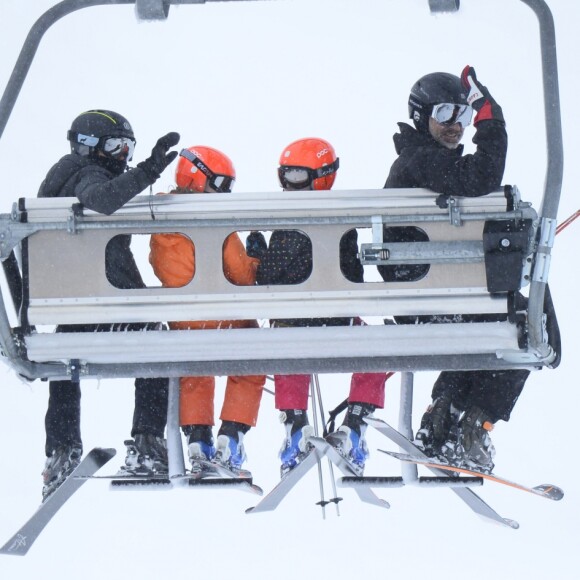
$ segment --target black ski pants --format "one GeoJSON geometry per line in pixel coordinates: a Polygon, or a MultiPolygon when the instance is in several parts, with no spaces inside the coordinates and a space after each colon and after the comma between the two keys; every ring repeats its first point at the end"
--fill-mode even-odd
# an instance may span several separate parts
{"type": "MultiPolygon", "coordinates": [[[[81,417],[81,391],[79,382],[67,380],[50,381],[48,407],[45,419],[46,440],[45,445],[45,452],[47,457],[51,455],[53,450],[62,445],[76,444],[82,448],[80,421],[81,417]]],[[[135,383],[135,402],[131,435],[142,434],[151,434],[163,438],[166,424],[168,401],[168,378],[136,378],[135,383]]],[[[120,330],[141,331],[154,326],[145,324],[132,324],[111,326],[101,325],[69,325],[57,327],[56,332],[107,332],[120,330]]]]}
{"type": "Polygon", "coordinates": [[[531,371],[524,369],[509,369],[507,370],[446,371],[441,372],[434,385],[432,395],[433,400],[445,393],[451,393],[452,404],[459,410],[466,411],[475,405],[485,411],[491,422],[495,423],[499,420],[508,421],[519,396],[531,371]]]}

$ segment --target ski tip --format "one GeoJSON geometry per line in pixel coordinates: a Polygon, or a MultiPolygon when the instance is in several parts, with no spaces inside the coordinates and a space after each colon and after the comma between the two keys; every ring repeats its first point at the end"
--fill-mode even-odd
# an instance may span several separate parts
{"type": "Polygon", "coordinates": [[[542,484],[533,488],[534,492],[535,492],[549,499],[556,501],[560,501],[564,496],[564,491],[557,486],[550,484],[542,484]]]}
{"type": "Polygon", "coordinates": [[[28,542],[28,538],[22,533],[18,533],[10,539],[0,550],[0,554],[8,555],[25,556],[29,550],[34,540],[28,542]]]}

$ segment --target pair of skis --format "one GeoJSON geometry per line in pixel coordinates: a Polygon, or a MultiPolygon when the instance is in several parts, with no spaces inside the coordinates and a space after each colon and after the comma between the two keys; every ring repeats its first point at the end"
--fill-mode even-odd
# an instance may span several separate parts
{"type": "MultiPolygon", "coordinates": [[[[533,487],[526,486],[495,475],[449,465],[428,457],[408,439],[398,431],[380,419],[366,417],[365,421],[401,448],[405,453],[379,450],[403,462],[426,466],[435,474],[436,478],[416,478],[419,483],[435,484],[448,487],[474,512],[485,519],[516,529],[520,526],[516,521],[501,516],[468,487],[482,485],[484,480],[501,484],[548,499],[556,501],[563,499],[564,493],[559,487],[552,484],[544,484],[533,487]]],[[[340,486],[353,488],[363,502],[382,507],[390,507],[387,502],[379,498],[372,492],[371,487],[401,487],[407,484],[402,477],[360,477],[353,465],[323,439],[313,437],[309,439],[313,447],[303,460],[279,482],[275,488],[262,499],[258,505],[248,509],[245,513],[256,513],[274,510],[298,482],[322,457],[326,456],[340,469],[344,476],[339,481],[340,486]]],[[[340,501],[340,497],[330,501],[340,501]]]]}
{"type": "MultiPolygon", "coordinates": [[[[201,460],[196,460],[197,468],[187,473],[169,478],[167,475],[137,474],[128,471],[124,474],[118,474],[110,476],[100,476],[111,480],[111,488],[116,489],[127,489],[183,486],[198,487],[205,486],[234,488],[262,496],[263,492],[262,488],[254,484],[251,472],[243,469],[230,469],[220,464],[201,460]]],[[[92,476],[98,479],[99,476],[92,476]]]]}
{"type": "MultiPolygon", "coordinates": [[[[405,462],[425,466],[435,474],[438,482],[448,486],[470,509],[483,518],[514,529],[520,527],[516,521],[502,517],[468,487],[472,484],[481,484],[484,479],[555,501],[561,500],[565,493],[552,483],[530,487],[511,481],[496,475],[483,473],[441,463],[427,456],[402,434],[382,420],[368,417],[364,420],[397,445],[404,453],[384,451],[388,455],[405,462]]],[[[401,477],[359,477],[356,468],[335,449],[322,438],[313,436],[311,449],[297,466],[283,477],[279,483],[255,506],[248,509],[245,513],[255,513],[271,511],[277,507],[306,473],[325,456],[344,474],[339,483],[345,487],[352,487],[363,502],[383,508],[390,508],[389,503],[378,497],[370,487],[399,487],[407,484],[401,477]]],[[[117,453],[114,449],[92,449],[67,479],[37,510],[29,520],[0,549],[0,554],[25,555],[55,514],[88,479],[98,477],[94,474],[117,453]]],[[[252,482],[251,473],[245,470],[233,471],[210,462],[200,462],[200,470],[169,479],[165,476],[138,475],[112,476],[101,476],[112,480],[112,487],[144,487],[186,484],[191,486],[208,485],[234,487],[260,495],[263,491],[252,482]]],[[[324,503],[338,503],[342,498],[336,497],[324,503]]]]}
{"type": "Polygon", "coordinates": [[[46,526],[57,512],[86,481],[91,476],[116,455],[115,449],[95,448],[89,452],[71,474],[40,506],[28,521],[6,543],[0,550],[0,554],[24,556],[46,526]]]}
{"type": "Polygon", "coordinates": [[[260,495],[264,494],[262,489],[253,483],[251,473],[245,470],[233,471],[210,462],[200,462],[200,470],[194,473],[189,473],[169,479],[166,475],[136,474],[131,473],[100,476],[94,474],[116,455],[115,449],[96,448],[90,451],[70,475],[40,506],[32,516],[0,549],[0,554],[24,556],[57,512],[88,479],[110,479],[112,488],[143,488],[162,487],[179,485],[200,486],[232,487],[260,495]]]}
{"type": "MultiPolygon", "coordinates": [[[[255,506],[247,509],[246,513],[257,513],[271,511],[275,509],[295,486],[323,457],[327,457],[345,476],[357,477],[357,469],[323,438],[310,436],[309,441],[312,446],[300,463],[285,475],[277,485],[255,506]]],[[[362,502],[384,508],[390,508],[389,503],[376,495],[369,486],[354,489],[362,502]]],[[[335,497],[325,503],[339,503],[343,498],[335,497]]]]}
{"type": "Polygon", "coordinates": [[[472,480],[481,479],[504,485],[548,499],[556,501],[561,500],[564,495],[563,489],[551,484],[544,484],[532,487],[513,482],[500,476],[490,473],[489,474],[460,467],[456,467],[438,461],[427,456],[408,439],[398,431],[380,419],[366,417],[365,421],[401,448],[405,453],[399,453],[380,450],[385,453],[404,462],[425,466],[438,476],[449,478],[451,484],[450,489],[477,514],[485,519],[516,529],[520,526],[516,521],[502,517],[477,495],[466,485],[453,485],[457,483],[461,484],[463,479],[459,475],[469,476],[472,480]]]}

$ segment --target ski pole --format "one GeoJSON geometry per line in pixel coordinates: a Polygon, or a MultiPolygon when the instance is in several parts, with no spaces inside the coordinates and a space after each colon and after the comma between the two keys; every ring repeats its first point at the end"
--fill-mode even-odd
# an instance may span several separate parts
{"type": "MultiPolygon", "coordinates": [[[[262,390],[274,396],[275,394],[275,392],[269,389],[264,386],[262,390]]],[[[272,382],[274,382],[274,377],[272,376],[266,375],[266,380],[268,380],[272,382]]]]}
{"type": "MultiPolygon", "coordinates": [[[[316,504],[321,506],[323,519],[326,519],[325,507],[329,502],[326,501],[324,495],[324,487],[321,460],[317,454],[317,462],[320,493],[321,500],[316,504]]],[[[310,387],[312,403],[314,433],[317,438],[319,435],[318,422],[316,398],[314,391],[315,387],[314,378],[317,375],[311,375],[310,387]]]]}
{"type": "MultiPolygon", "coordinates": [[[[333,465],[330,459],[327,457],[328,464],[332,487],[333,498],[328,501],[335,503],[336,508],[337,516],[340,516],[340,512],[338,503],[340,500],[337,495],[336,482],[334,475],[333,465]]],[[[322,422],[324,423],[324,419],[325,415],[322,401],[321,392],[318,374],[313,374],[312,376],[318,400],[318,405],[322,422]]]]}

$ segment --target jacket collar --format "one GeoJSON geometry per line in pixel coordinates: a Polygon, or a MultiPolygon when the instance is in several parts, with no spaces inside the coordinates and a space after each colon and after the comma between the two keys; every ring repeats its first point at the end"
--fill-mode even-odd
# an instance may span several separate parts
{"type": "Polygon", "coordinates": [[[430,134],[417,131],[415,128],[406,123],[398,123],[398,125],[400,132],[395,134],[393,138],[397,154],[400,155],[403,150],[407,148],[424,147],[437,147],[458,155],[462,155],[464,146],[461,144],[455,149],[447,149],[432,138],[430,134]]]}

